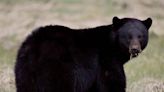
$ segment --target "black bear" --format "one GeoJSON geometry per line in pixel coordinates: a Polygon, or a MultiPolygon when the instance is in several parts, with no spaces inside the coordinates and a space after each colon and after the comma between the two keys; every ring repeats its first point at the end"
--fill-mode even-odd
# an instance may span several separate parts
{"type": "Polygon", "coordinates": [[[53,26],[52,25],[38,28],[30,35],[26,39],[22,44],[18,52],[16,65],[15,66],[16,84],[17,92],[125,92],[126,88],[126,79],[123,66],[131,57],[136,57],[146,46],[148,42],[148,31],[152,23],[151,17],[143,21],[133,18],[124,18],[120,19],[114,16],[112,25],[106,25],[93,28],[83,29],[73,29],[66,27],[57,25],[53,26]]]}

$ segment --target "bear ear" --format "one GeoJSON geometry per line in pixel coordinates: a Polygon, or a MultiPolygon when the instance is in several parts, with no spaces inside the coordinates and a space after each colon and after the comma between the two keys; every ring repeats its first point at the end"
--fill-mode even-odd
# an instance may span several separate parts
{"type": "Polygon", "coordinates": [[[147,20],[142,21],[144,25],[145,25],[148,30],[152,24],[152,19],[150,18],[145,19],[147,20]]]}
{"type": "Polygon", "coordinates": [[[121,19],[119,19],[119,18],[115,16],[115,18],[114,16],[112,21],[114,26],[117,27],[120,25],[121,19]]]}

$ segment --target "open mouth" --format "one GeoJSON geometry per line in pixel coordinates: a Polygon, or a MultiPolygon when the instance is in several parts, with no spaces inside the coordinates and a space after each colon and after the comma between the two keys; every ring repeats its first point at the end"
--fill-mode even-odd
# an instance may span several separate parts
{"type": "Polygon", "coordinates": [[[131,57],[137,57],[139,53],[131,53],[131,57]]]}
{"type": "Polygon", "coordinates": [[[130,55],[130,58],[133,58],[138,56],[139,54],[140,52],[141,54],[141,50],[134,49],[130,49],[129,51],[130,55]]]}

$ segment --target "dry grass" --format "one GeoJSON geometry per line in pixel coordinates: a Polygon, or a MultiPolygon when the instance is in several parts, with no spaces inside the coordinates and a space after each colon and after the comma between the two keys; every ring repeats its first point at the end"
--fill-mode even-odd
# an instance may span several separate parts
{"type": "Polygon", "coordinates": [[[164,5],[164,0],[126,0],[128,1],[120,0],[97,0],[99,1],[91,0],[0,0],[0,60],[0,92],[15,92],[14,80],[13,67],[14,65],[16,52],[20,44],[24,39],[34,28],[45,25],[52,24],[59,24],[75,28],[93,27],[98,25],[109,24],[111,23],[112,17],[116,15],[120,17],[134,17],[142,19],[149,17],[153,18],[153,24],[151,28],[152,32],[150,42],[147,49],[137,58],[133,60],[125,65],[128,83],[128,92],[164,92],[163,87],[164,89],[163,81],[164,83],[164,66],[163,68],[164,62],[163,63],[164,51],[163,49],[164,45],[164,37],[161,35],[164,35],[164,15],[163,11],[164,5]]]}
{"type": "Polygon", "coordinates": [[[37,1],[37,0],[32,1],[22,0],[0,0],[0,14],[1,12],[0,19],[0,29],[3,34],[0,34],[0,38],[2,37],[16,34],[17,36],[21,38],[26,36],[32,29],[42,25],[49,24],[60,24],[69,26],[74,27],[89,27],[98,25],[107,24],[111,23],[111,18],[115,15],[122,17],[128,16],[129,17],[136,17],[142,19],[144,19],[148,17],[148,16],[153,18],[153,25],[152,29],[155,33],[160,34],[164,34],[164,32],[160,29],[163,29],[164,21],[164,13],[162,12],[164,4],[162,0],[155,1],[153,0],[130,0],[126,1],[120,0],[100,0],[95,2],[94,0],[85,0],[81,1],[77,0],[55,0],[57,1],[50,0],[44,1],[46,0],[42,0],[38,2],[37,1]]]}
{"type": "Polygon", "coordinates": [[[131,85],[129,87],[127,91],[128,92],[164,92],[164,82],[162,82],[162,81],[150,78],[144,78],[140,80],[136,82],[135,82],[131,85]]]}
{"type": "Polygon", "coordinates": [[[7,65],[2,65],[2,67],[0,67],[0,92],[15,92],[15,84],[14,77],[13,68],[11,66],[7,65]]]}

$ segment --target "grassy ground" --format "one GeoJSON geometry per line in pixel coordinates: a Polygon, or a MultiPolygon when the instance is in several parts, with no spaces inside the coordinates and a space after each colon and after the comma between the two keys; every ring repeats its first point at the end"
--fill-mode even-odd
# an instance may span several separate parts
{"type": "Polygon", "coordinates": [[[145,51],[138,57],[135,59],[133,59],[126,64],[125,67],[127,77],[128,87],[129,92],[163,92],[164,90],[164,72],[163,74],[164,69],[163,65],[164,63],[163,59],[164,55],[164,49],[163,51],[164,43],[164,37],[160,37],[156,36],[156,37],[151,36],[149,44],[145,51]]]}
{"type": "Polygon", "coordinates": [[[150,30],[151,31],[150,36],[150,41],[145,51],[138,57],[128,62],[125,66],[126,73],[127,77],[127,81],[128,87],[127,85],[128,92],[164,92],[164,66],[163,68],[164,63],[163,59],[164,55],[164,31],[162,30],[164,26],[164,14],[162,11],[164,7],[164,1],[160,0],[156,1],[152,0],[125,0],[127,1],[119,0],[97,0],[99,1],[91,0],[0,0],[0,92],[15,92],[14,74],[13,71],[17,49],[19,48],[20,44],[29,33],[35,28],[39,26],[50,24],[58,24],[65,25],[74,28],[94,27],[98,25],[109,24],[111,23],[112,17],[116,15],[120,17],[134,17],[142,19],[149,17],[153,18],[153,24],[150,30]]]}

